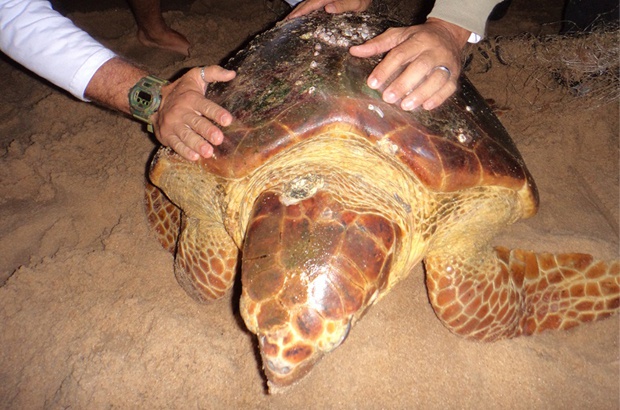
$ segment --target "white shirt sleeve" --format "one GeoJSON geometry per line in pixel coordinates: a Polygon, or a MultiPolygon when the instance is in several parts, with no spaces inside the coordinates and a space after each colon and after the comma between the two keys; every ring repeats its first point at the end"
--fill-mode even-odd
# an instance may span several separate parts
{"type": "Polygon", "coordinates": [[[86,87],[97,70],[116,54],[106,48],[53,9],[47,0],[0,0],[0,49],[14,60],[35,73],[69,92],[79,99],[86,101],[84,94],[86,87]]]}

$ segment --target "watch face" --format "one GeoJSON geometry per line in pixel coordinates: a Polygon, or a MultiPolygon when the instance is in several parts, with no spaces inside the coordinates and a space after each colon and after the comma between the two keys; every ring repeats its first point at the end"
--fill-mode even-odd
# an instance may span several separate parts
{"type": "Polygon", "coordinates": [[[128,95],[130,111],[133,116],[145,122],[149,123],[149,116],[157,112],[161,102],[161,86],[167,84],[167,81],[158,79],[152,76],[148,76],[141,79],[130,91],[128,95]]]}
{"type": "Polygon", "coordinates": [[[139,91],[136,96],[136,103],[145,108],[149,107],[152,102],[153,98],[153,96],[149,93],[143,90],[139,90],[139,91]]]}

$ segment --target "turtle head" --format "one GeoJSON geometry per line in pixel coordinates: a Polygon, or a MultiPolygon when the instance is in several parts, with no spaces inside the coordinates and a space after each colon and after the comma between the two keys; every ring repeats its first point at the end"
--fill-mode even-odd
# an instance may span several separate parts
{"type": "Polygon", "coordinates": [[[275,392],[296,382],[305,376],[324,355],[337,347],[346,339],[352,324],[352,316],[338,320],[332,320],[323,316],[320,312],[307,306],[300,306],[288,313],[275,304],[257,304],[242,296],[242,310],[245,321],[251,331],[257,335],[264,371],[268,380],[270,392],[275,392]]]}
{"type": "Polygon", "coordinates": [[[246,325],[258,338],[263,364],[271,390],[290,385],[302,378],[323,356],[341,344],[347,336],[351,327],[375,301],[382,290],[387,287],[397,235],[393,224],[377,214],[349,210],[329,193],[320,191],[294,204],[281,200],[279,193],[265,192],[255,201],[244,242],[241,273],[242,291],[240,310],[246,325]]]}
{"type": "Polygon", "coordinates": [[[309,328],[299,329],[308,325],[300,322],[300,317],[295,317],[295,323],[288,323],[287,326],[262,333],[259,332],[258,341],[264,370],[269,382],[269,388],[271,392],[276,392],[280,388],[291,385],[306,375],[325,354],[339,346],[346,338],[351,327],[351,320],[346,320],[332,325],[329,332],[325,329],[313,329],[321,333],[313,337],[309,328]]]}

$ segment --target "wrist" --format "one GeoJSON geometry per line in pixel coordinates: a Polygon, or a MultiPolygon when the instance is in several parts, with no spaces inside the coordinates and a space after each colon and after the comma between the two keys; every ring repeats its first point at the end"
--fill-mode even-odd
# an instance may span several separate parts
{"type": "Polygon", "coordinates": [[[150,75],[140,79],[130,90],[128,96],[130,112],[133,117],[147,124],[147,130],[152,133],[154,116],[160,110],[163,97],[162,92],[163,87],[168,84],[168,81],[150,75]]]}
{"type": "Polygon", "coordinates": [[[462,27],[457,25],[438,18],[432,17],[428,18],[426,23],[436,26],[449,33],[449,34],[453,39],[455,44],[462,50],[467,43],[472,33],[468,30],[462,27]]]}

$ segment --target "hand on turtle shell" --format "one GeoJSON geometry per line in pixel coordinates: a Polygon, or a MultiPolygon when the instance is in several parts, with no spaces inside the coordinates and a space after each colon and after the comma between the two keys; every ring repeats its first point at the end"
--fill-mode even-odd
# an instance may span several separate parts
{"type": "Polygon", "coordinates": [[[356,12],[365,11],[370,5],[372,0],[305,0],[294,9],[285,19],[300,17],[316,10],[323,9],[328,13],[333,14],[351,11],[356,12]]]}
{"type": "Polygon", "coordinates": [[[368,57],[387,52],[387,54],[370,75],[367,81],[369,88],[381,90],[384,101],[391,103],[399,103],[403,110],[412,110],[419,106],[429,110],[439,106],[455,91],[461,68],[461,54],[470,34],[468,30],[439,19],[429,18],[425,24],[407,27],[392,28],[361,45],[351,47],[350,54],[359,57],[368,57]]]}
{"type": "Polygon", "coordinates": [[[207,85],[211,82],[232,80],[236,75],[235,71],[230,71],[218,66],[209,66],[204,68],[204,76],[201,75],[201,68],[193,68],[176,81],[162,88],[162,101],[160,109],[152,118],[155,134],[160,143],[171,148],[186,159],[194,161],[201,157],[208,158],[213,155],[213,146],[221,143],[223,139],[223,133],[213,122],[223,126],[231,125],[232,116],[228,111],[204,97],[207,85]]]}

